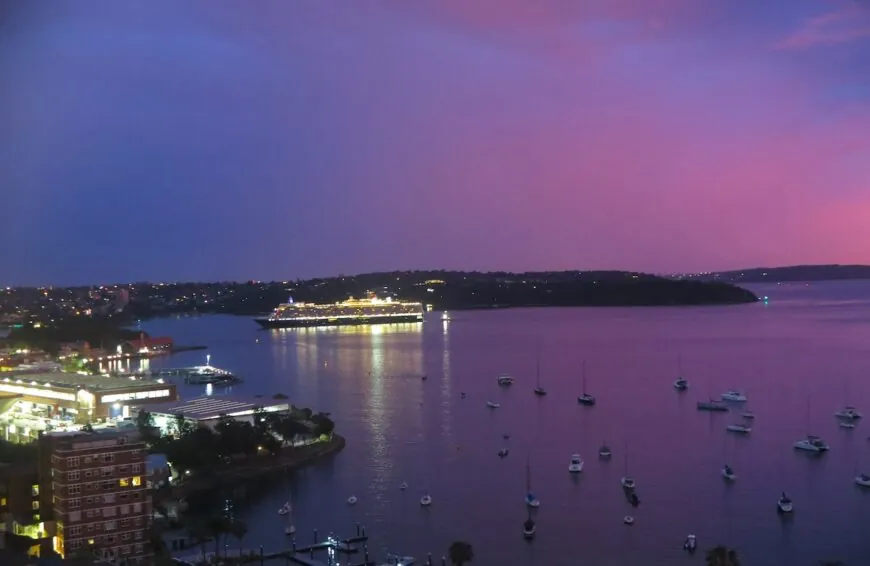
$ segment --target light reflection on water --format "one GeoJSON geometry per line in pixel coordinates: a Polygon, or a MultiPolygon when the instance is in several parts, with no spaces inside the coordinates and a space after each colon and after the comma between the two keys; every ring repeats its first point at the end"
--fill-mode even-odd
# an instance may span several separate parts
{"type": "MultiPolygon", "coordinates": [[[[457,313],[447,324],[432,312],[425,324],[265,332],[245,318],[221,317],[148,322],[151,332],[174,335],[177,342],[219,345],[212,353],[222,366],[248,378],[238,392],[285,392],[294,404],[332,413],[349,445],[338,457],[295,474],[290,486],[301,541],[313,527],[348,534],[357,520],[369,527],[374,555],[386,549],[423,558],[430,550],[437,558],[455,538],[470,539],[481,563],[574,564],[581,555],[588,563],[670,565],[688,560],[680,548],[687,532],[697,533],[702,550],[715,543],[733,544],[748,564],[809,564],[824,558],[840,558],[848,564],[870,563],[870,547],[864,529],[870,514],[870,496],[851,484],[857,468],[870,469],[870,445],[864,423],[853,431],[838,428],[832,414],[848,397],[870,414],[870,382],[865,378],[870,362],[870,326],[844,324],[843,308],[815,304],[840,297],[819,287],[768,290],[769,306],[661,309],[547,309],[457,313]],[[736,387],[746,389],[757,421],[749,438],[737,438],[723,432],[736,415],[697,413],[694,402],[736,387]],[[532,455],[534,490],[543,503],[538,513],[539,537],[532,545],[521,539],[526,452],[532,455]],[[629,529],[620,520],[629,509],[619,487],[626,449],[642,502],[629,529]],[[808,458],[790,448],[809,426],[833,446],[823,458],[808,458]],[[587,359],[588,390],[599,398],[594,409],[576,405],[581,360],[587,359]],[[775,499],[784,488],[796,500],[796,515],[786,522],[775,516],[775,499]],[[541,375],[548,397],[533,397],[536,343],[541,342],[541,375]],[[579,451],[587,463],[583,473],[572,481],[566,470],[571,453],[579,451]],[[681,396],[672,389],[679,356],[691,389],[681,396]],[[739,480],[728,487],[718,473],[726,461],[735,467],[739,480]],[[594,453],[603,439],[615,450],[611,462],[599,462],[594,453]],[[515,386],[500,390],[494,381],[501,372],[517,376],[515,386]],[[512,432],[509,458],[497,458],[503,432],[512,432]],[[433,506],[423,510],[417,502],[424,491],[432,491],[433,506]],[[494,412],[484,407],[488,397],[502,403],[494,412]],[[344,502],[353,493],[361,499],[353,508],[344,502]],[[402,480],[411,484],[406,493],[397,489],[402,480]],[[807,418],[807,395],[813,400],[807,418]]],[[[286,543],[274,515],[287,496],[280,481],[274,489],[236,509],[252,526],[246,542],[273,548],[286,543]]],[[[202,353],[154,362],[181,365],[201,359],[202,353]]],[[[854,289],[841,298],[855,300],[854,289]]]]}

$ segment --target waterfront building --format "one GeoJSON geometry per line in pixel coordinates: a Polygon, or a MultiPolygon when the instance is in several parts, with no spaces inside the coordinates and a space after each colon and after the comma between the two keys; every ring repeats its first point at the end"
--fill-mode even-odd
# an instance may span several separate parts
{"type": "Polygon", "coordinates": [[[193,425],[205,425],[213,428],[218,422],[221,416],[228,416],[238,420],[247,421],[253,423],[253,416],[255,412],[261,409],[265,412],[284,412],[290,410],[290,405],[288,401],[265,398],[245,398],[225,396],[206,396],[179,403],[172,403],[138,408],[147,411],[153,416],[154,425],[164,434],[170,434],[174,433],[176,418],[181,417],[193,425]]]}
{"type": "MultiPolygon", "coordinates": [[[[46,419],[67,418],[82,423],[95,421],[112,417],[125,417],[130,415],[130,406],[154,403],[163,403],[177,399],[176,387],[161,380],[123,378],[62,372],[0,372],[0,394],[20,395],[10,413],[15,417],[34,420],[25,427],[34,430],[47,430],[46,419]]],[[[16,424],[4,421],[6,438],[10,433],[9,426],[15,426],[14,434],[21,434],[16,424]]]]}
{"type": "Polygon", "coordinates": [[[41,436],[39,441],[40,491],[48,494],[52,503],[48,518],[54,521],[56,533],[53,539],[53,549],[61,556],[84,550],[91,550],[96,558],[113,563],[124,561],[128,564],[150,564],[153,558],[147,536],[152,514],[152,501],[146,485],[146,446],[135,430],[105,430],[89,432],[53,432],[41,436]]]}
{"type": "Polygon", "coordinates": [[[37,463],[33,462],[10,464],[0,463],[0,529],[2,538],[13,535],[25,539],[33,539],[33,547],[40,547],[39,541],[46,541],[55,534],[53,521],[45,520],[44,513],[51,508],[51,497],[41,488],[37,463]]]}
{"type": "Polygon", "coordinates": [[[120,346],[121,353],[138,354],[146,354],[169,353],[173,350],[174,344],[172,337],[146,337],[143,332],[138,339],[128,341],[120,346]]]}

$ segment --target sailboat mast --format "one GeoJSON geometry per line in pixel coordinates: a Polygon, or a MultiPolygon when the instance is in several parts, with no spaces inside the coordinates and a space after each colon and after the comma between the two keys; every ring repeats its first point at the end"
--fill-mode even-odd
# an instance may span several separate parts
{"type": "Polygon", "coordinates": [[[586,360],[584,359],[582,363],[582,392],[585,396],[586,392],[586,360]]]}
{"type": "Polygon", "coordinates": [[[531,494],[531,482],[530,459],[530,455],[527,454],[526,474],[527,492],[531,494]]]}
{"type": "Polygon", "coordinates": [[[536,386],[540,388],[540,348],[538,348],[536,355],[536,386]]]}

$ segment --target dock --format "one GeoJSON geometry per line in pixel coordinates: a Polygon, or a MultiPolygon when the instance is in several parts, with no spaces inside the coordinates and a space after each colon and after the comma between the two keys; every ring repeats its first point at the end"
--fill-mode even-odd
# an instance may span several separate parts
{"type": "Polygon", "coordinates": [[[238,383],[242,381],[239,377],[226,370],[221,369],[208,364],[206,365],[180,368],[168,368],[152,371],[152,376],[155,377],[167,378],[171,380],[179,378],[186,384],[195,385],[205,385],[210,384],[214,385],[233,384],[238,383]]]}

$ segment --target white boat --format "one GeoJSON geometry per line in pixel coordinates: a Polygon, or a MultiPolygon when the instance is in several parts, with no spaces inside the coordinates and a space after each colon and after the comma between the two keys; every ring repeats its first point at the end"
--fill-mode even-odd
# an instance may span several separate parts
{"type": "Polygon", "coordinates": [[[525,499],[527,506],[534,508],[540,507],[540,500],[532,493],[528,493],[525,499]]]}
{"type": "Polygon", "coordinates": [[[731,424],[726,427],[726,431],[733,432],[743,434],[747,434],[751,432],[752,428],[746,425],[742,424],[731,424]]]}
{"type": "Polygon", "coordinates": [[[680,391],[684,391],[688,389],[688,382],[684,377],[680,377],[675,380],[673,385],[675,389],[680,391]]]}
{"type": "Polygon", "coordinates": [[[402,482],[399,487],[400,490],[404,491],[408,489],[408,483],[406,482],[402,482]]]}
{"type": "Polygon", "coordinates": [[[530,459],[531,458],[527,457],[527,464],[526,468],[527,476],[527,493],[525,499],[526,504],[528,507],[537,508],[540,506],[540,501],[534,494],[532,490],[531,475],[530,459]]]}
{"type": "Polygon", "coordinates": [[[710,401],[697,401],[697,409],[701,411],[720,412],[725,412],[730,411],[728,407],[724,402],[711,399],[710,401]]]}
{"type": "Polygon", "coordinates": [[[600,458],[604,458],[604,459],[612,457],[612,452],[609,446],[604,442],[600,447],[598,453],[600,458]]]}
{"type": "Polygon", "coordinates": [[[581,457],[577,454],[572,455],[570,463],[568,468],[569,472],[573,473],[577,473],[582,472],[584,464],[583,459],[582,461],[581,457]]]}
{"type": "Polygon", "coordinates": [[[861,473],[855,477],[855,483],[862,487],[870,487],[870,475],[863,473],[861,473]]]}
{"type": "Polygon", "coordinates": [[[723,401],[740,402],[747,402],[747,397],[743,394],[735,390],[730,390],[720,395],[723,401]]]}
{"type": "Polygon", "coordinates": [[[282,516],[287,515],[289,514],[291,510],[291,506],[288,500],[278,511],[278,514],[282,516]]]}
{"type": "Polygon", "coordinates": [[[634,523],[634,519],[632,516],[628,515],[626,515],[623,520],[626,525],[631,525],[634,523]]]}
{"type": "Polygon", "coordinates": [[[526,521],[524,521],[523,528],[523,535],[525,539],[530,539],[534,538],[536,531],[536,525],[530,515],[529,515],[526,521]]]}
{"type": "Polygon", "coordinates": [[[793,448],[816,453],[823,453],[831,448],[819,437],[812,435],[808,435],[807,437],[798,441],[794,444],[793,448]]]}
{"type": "Polygon", "coordinates": [[[737,477],[733,469],[729,465],[725,465],[721,471],[723,477],[727,480],[732,481],[736,480],[737,477]]]}
{"type": "Polygon", "coordinates": [[[777,508],[780,513],[789,513],[793,512],[793,503],[791,499],[783,492],[781,496],[777,502],[777,508]]]}
{"type": "Polygon", "coordinates": [[[420,498],[420,505],[425,507],[431,505],[432,501],[432,497],[428,494],[425,495],[420,498]]]}
{"type": "Polygon", "coordinates": [[[505,447],[499,450],[498,455],[500,458],[504,458],[508,456],[509,454],[509,449],[505,447]]]}
{"type": "Polygon", "coordinates": [[[547,391],[543,388],[539,386],[534,389],[534,394],[538,396],[543,396],[547,394],[547,391]]]}
{"type": "Polygon", "coordinates": [[[684,544],[684,550],[685,550],[691,553],[695,552],[697,548],[697,540],[695,534],[689,534],[684,544]]]}
{"type": "Polygon", "coordinates": [[[486,406],[493,409],[501,407],[500,406],[500,404],[491,401],[487,401],[486,406]]]}
{"type": "Polygon", "coordinates": [[[837,418],[849,420],[858,420],[863,416],[855,407],[851,406],[846,406],[846,407],[834,414],[837,418]]]}
{"type": "Polygon", "coordinates": [[[591,406],[595,405],[596,401],[594,396],[586,392],[586,363],[583,359],[582,368],[582,392],[578,396],[577,400],[579,404],[587,406],[591,406]]]}
{"type": "Polygon", "coordinates": [[[755,418],[755,416],[753,412],[749,411],[744,411],[741,415],[743,419],[751,420],[755,418]]]}
{"type": "Polygon", "coordinates": [[[847,421],[841,421],[840,420],[839,425],[841,428],[852,429],[856,428],[856,424],[855,422],[847,421]]]}
{"type": "Polygon", "coordinates": [[[284,531],[286,536],[291,536],[295,534],[296,530],[295,526],[292,524],[288,524],[290,525],[286,526],[284,531]]]}
{"type": "Polygon", "coordinates": [[[354,505],[358,502],[358,498],[356,496],[352,495],[347,499],[347,503],[350,505],[354,505]]]}
{"type": "Polygon", "coordinates": [[[515,379],[511,376],[507,375],[502,375],[497,378],[498,385],[503,386],[509,386],[513,384],[515,379]]]}

